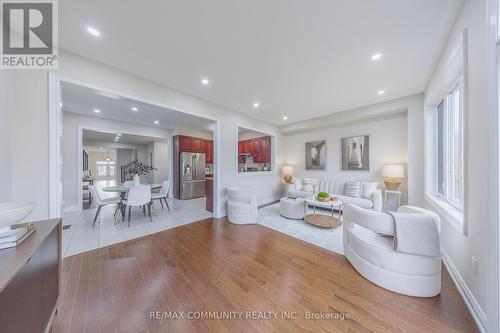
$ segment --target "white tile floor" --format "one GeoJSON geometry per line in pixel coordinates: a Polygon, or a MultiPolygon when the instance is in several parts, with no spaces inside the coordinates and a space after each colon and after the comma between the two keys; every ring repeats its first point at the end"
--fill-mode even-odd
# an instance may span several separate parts
{"type": "Polygon", "coordinates": [[[198,198],[189,200],[182,200],[172,199],[169,203],[172,210],[170,213],[167,208],[162,209],[159,203],[157,203],[158,217],[153,216],[153,221],[151,222],[148,217],[144,217],[138,209],[132,211],[132,216],[130,227],[127,226],[127,221],[121,221],[115,225],[113,216],[114,206],[103,207],[95,227],[91,226],[96,212],[96,208],[87,209],[80,211],[65,213],[63,220],[63,225],[71,225],[71,228],[63,230],[62,244],[63,246],[63,255],[68,256],[106,246],[154,233],[207,218],[212,217],[212,213],[205,210],[205,198],[198,198]]]}

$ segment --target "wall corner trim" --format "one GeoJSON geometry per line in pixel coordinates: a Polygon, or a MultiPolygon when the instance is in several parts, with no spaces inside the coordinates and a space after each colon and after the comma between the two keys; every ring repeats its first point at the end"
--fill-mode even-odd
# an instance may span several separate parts
{"type": "Polygon", "coordinates": [[[481,332],[487,332],[487,318],[485,313],[481,307],[465,282],[462,278],[452,261],[447,252],[445,248],[441,244],[440,248],[443,262],[453,281],[461,295],[465,303],[476,323],[478,327],[481,332]]]}

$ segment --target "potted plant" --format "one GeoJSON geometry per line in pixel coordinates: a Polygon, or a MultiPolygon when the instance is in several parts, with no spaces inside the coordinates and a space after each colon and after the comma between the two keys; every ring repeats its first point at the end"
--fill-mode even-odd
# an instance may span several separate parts
{"type": "Polygon", "coordinates": [[[326,192],[319,192],[317,195],[317,200],[325,202],[330,200],[330,197],[328,193],[326,192]]]}
{"type": "Polygon", "coordinates": [[[134,174],[133,181],[134,181],[134,185],[139,185],[140,183],[140,176],[147,175],[150,171],[154,170],[158,170],[151,165],[148,165],[141,162],[138,162],[135,168],[131,168],[129,171],[130,174],[134,174]]]}

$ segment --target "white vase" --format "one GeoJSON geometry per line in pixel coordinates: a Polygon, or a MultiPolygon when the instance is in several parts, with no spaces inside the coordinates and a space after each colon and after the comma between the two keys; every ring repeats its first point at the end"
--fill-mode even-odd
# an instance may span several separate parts
{"type": "Polygon", "coordinates": [[[140,184],[140,176],[137,174],[135,174],[133,178],[134,187],[135,186],[141,185],[140,184]]]}

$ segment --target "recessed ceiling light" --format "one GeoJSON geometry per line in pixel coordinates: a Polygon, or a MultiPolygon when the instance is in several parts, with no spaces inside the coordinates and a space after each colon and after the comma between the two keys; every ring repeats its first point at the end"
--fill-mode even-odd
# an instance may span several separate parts
{"type": "Polygon", "coordinates": [[[380,59],[382,56],[382,54],[381,53],[377,53],[375,54],[371,57],[371,58],[372,61],[376,61],[380,59]]]}
{"type": "Polygon", "coordinates": [[[135,112],[139,111],[138,110],[138,108],[136,107],[132,107],[131,110],[135,112]]]}
{"type": "Polygon", "coordinates": [[[381,95],[385,94],[385,90],[381,90],[376,93],[379,95],[381,95]]]}
{"type": "Polygon", "coordinates": [[[206,86],[210,84],[210,82],[207,78],[203,78],[201,81],[202,84],[206,86]]]}
{"type": "Polygon", "coordinates": [[[92,110],[96,113],[100,113],[101,111],[98,109],[97,109],[92,110]]]}
{"type": "Polygon", "coordinates": [[[254,102],[253,105],[254,108],[259,108],[260,104],[259,102],[254,102]]]}
{"type": "Polygon", "coordinates": [[[283,116],[283,120],[288,120],[288,116],[283,116]]]}
{"type": "Polygon", "coordinates": [[[160,121],[156,120],[155,119],[154,124],[159,124],[159,122],[160,121]]]}
{"type": "Polygon", "coordinates": [[[113,140],[116,142],[119,140],[116,138],[113,140]]]}
{"type": "Polygon", "coordinates": [[[96,37],[100,37],[100,31],[93,27],[89,27],[91,26],[87,27],[87,31],[92,35],[96,37]]]}
{"type": "Polygon", "coordinates": [[[63,103],[62,105],[62,102],[59,102],[59,106],[62,107],[63,103]]]}
{"type": "Polygon", "coordinates": [[[122,134],[121,133],[117,133],[117,135],[119,138],[122,134]]]}

